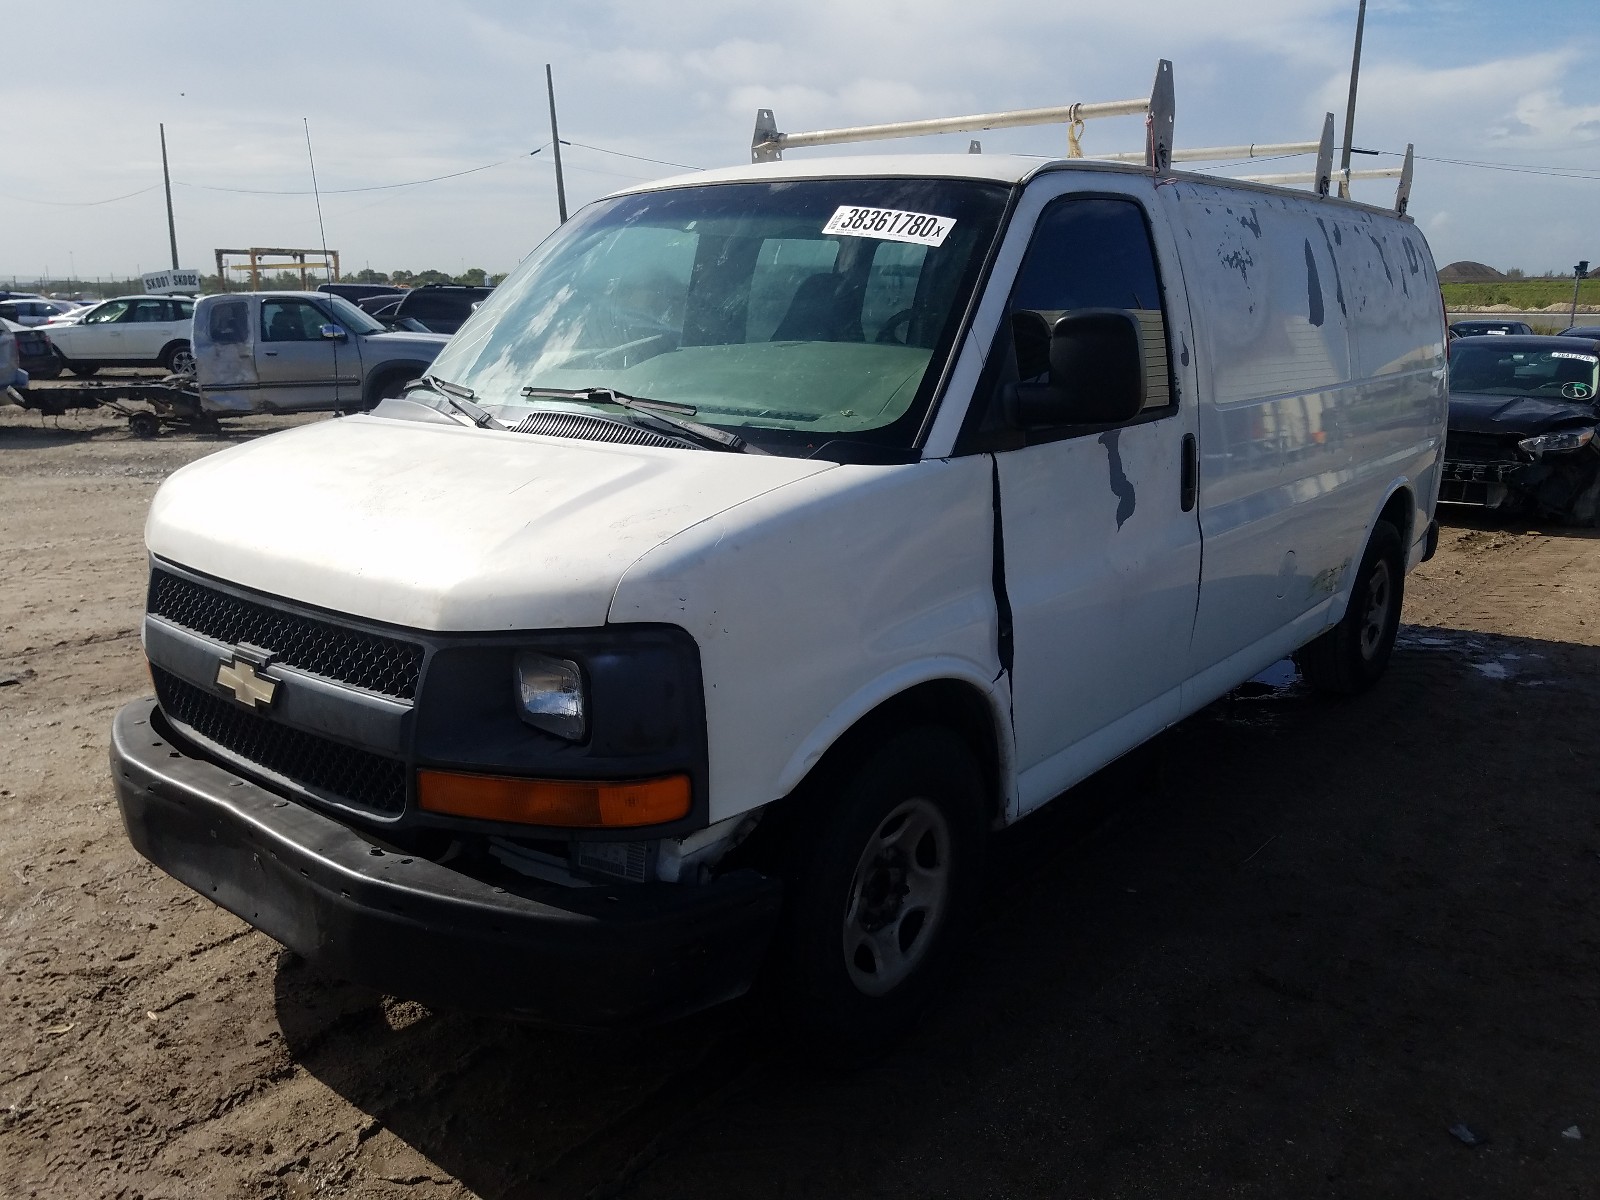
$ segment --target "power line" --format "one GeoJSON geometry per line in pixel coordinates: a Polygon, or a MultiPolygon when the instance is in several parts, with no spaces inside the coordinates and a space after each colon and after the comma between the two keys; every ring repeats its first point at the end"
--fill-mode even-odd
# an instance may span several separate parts
{"type": "Polygon", "coordinates": [[[123,195],[101,200],[87,201],[62,201],[40,200],[0,193],[5,198],[20,202],[46,206],[69,207],[90,207],[108,204],[134,197],[153,191],[162,185],[155,184],[123,195]]]}
{"type": "Polygon", "coordinates": [[[564,139],[565,144],[571,145],[605,154],[632,159],[638,161],[695,171],[705,169],[697,166],[652,158],[572,141],[564,139]]]}
{"type": "MultiPolygon", "coordinates": [[[[499,167],[524,156],[518,155],[509,158],[463,170],[410,181],[332,189],[327,189],[328,194],[351,194],[411,187],[465,176],[499,167]]],[[[239,194],[295,196],[312,195],[312,190],[292,189],[287,190],[242,188],[192,183],[185,181],[176,181],[181,186],[210,191],[239,194]]]]}

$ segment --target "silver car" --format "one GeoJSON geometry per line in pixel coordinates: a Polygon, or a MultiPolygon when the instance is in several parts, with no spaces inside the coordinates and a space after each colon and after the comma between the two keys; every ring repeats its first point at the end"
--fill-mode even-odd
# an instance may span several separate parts
{"type": "Polygon", "coordinates": [[[393,332],[346,300],[323,292],[275,292],[224,293],[202,297],[196,304],[193,329],[197,380],[205,410],[219,413],[354,410],[370,408],[382,399],[399,395],[406,383],[425,373],[449,337],[431,333],[393,332]]]}

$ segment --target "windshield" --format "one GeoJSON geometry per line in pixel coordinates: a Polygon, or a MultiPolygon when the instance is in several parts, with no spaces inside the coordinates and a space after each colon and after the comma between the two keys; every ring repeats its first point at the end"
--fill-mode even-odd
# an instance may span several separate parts
{"type": "Polygon", "coordinates": [[[1575,350],[1522,348],[1457,342],[1450,349],[1450,378],[1452,391],[1519,397],[1526,396],[1555,399],[1592,400],[1600,383],[1600,356],[1575,350]]]}
{"type": "Polygon", "coordinates": [[[383,333],[385,328],[382,324],[350,302],[336,295],[324,294],[317,299],[333,311],[336,322],[342,325],[349,332],[359,334],[383,333]]]}
{"type": "Polygon", "coordinates": [[[481,405],[528,406],[522,388],[604,389],[693,406],[697,421],[739,430],[745,438],[798,452],[836,437],[910,446],[915,439],[1003,213],[1008,190],[989,183],[925,179],[852,179],[709,185],[620,197],[592,206],[547,240],[474,314],[435,362],[434,374],[471,389],[481,405]]]}

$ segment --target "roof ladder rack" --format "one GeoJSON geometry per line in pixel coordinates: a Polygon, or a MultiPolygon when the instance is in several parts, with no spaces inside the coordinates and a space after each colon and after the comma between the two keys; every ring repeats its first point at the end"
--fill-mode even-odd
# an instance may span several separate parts
{"type": "MultiPolygon", "coordinates": [[[[1355,180],[1399,179],[1394,205],[1395,212],[1401,216],[1408,212],[1414,169],[1414,146],[1408,143],[1402,165],[1396,167],[1335,171],[1332,176],[1338,183],[1338,195],[1346,200],[1350,197],[1349,182],[1355,180]]],[[[1237,177],[1245,181],[1251,182],[1284,185],[1310,182],[1318,176],[1308,172],[1237,177]]]]}
{"type": "Polygon", "coordinates": [[[1088,119],[1139,114],[1147,116],[1147,146],[1142,160],[1153,170],[1164,173],[1170,169],[1175,108],[1171,61],[1160,59],[1150,95],[1140,99],[1087,103],[830,129],[799,133],[780,133],[772,109],[758,110],[752,141],[752,162],[779,161],[787,149],[939,134],[1062,123],[1069,124],[1069,138],[1075,145],[1077,129],[1088,119]]]}

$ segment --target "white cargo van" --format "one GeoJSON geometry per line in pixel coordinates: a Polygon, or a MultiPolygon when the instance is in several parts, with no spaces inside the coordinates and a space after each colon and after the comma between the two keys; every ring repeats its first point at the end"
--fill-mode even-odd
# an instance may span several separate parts
{"type": "Polygon", "coordinates": [[[1431,552],[1446,406],[1445,327],[1429,247],[1403,214],[1312,193],[1171,172],[1158,135],[1146,165],[985,155],[862,157],[765,163],[651,183],[594,203],[551,236],[462,328],[421,384],[365,416],[302,427],[201,459],[164,484],[149,515],[150,586],[143,635],[157,695],[124,708],[115,722],[112,768],[130,838],[158,866],[333,973],[427,1002],[589,1024],[664,1018],[740,994],[765,966],[815,1027],[858,1038],[899,1025],[932,988],[972,907],[987,836],[1291,652],[1314,687],[1352,694],[1379,678],[1395,638],[1405,573],[1431,552]]]}

